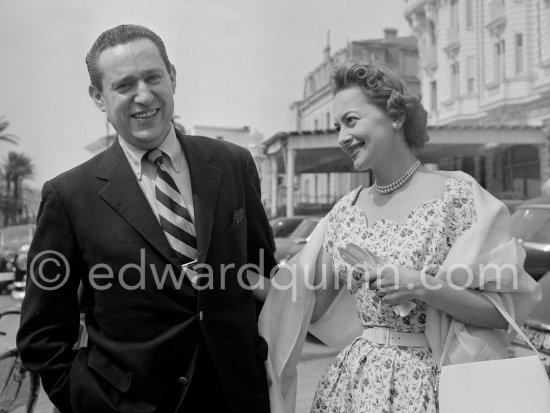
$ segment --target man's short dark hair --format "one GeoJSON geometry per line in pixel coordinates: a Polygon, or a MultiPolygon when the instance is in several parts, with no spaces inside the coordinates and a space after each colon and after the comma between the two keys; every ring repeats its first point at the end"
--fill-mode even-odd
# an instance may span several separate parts
{"type": "Polygon", "coordinates": [[[138,25],[125,24],[114,27],[103,32],[97,39],[92,46],[85,59],[90,79],[91,84],[99,90],[102,91],[102,74],[97,65],[100,54],[107,49],[121,44],[125,44],[140,39],[150,39],[157,47],[169,73],[171,72],[171,64],[168,58],[165,46],[161,38],[155,33],[146,27],[138,25]]]}

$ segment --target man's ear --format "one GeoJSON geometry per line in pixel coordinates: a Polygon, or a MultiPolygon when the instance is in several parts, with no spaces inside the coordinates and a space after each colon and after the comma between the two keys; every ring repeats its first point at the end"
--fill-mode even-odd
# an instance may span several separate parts
{"type": "Polygon", "coordinates": [[[173,93],[175,93],[176,87],[176,70],[174,65],[172,64],[171,63],[170,71],[169,75],[171,80],[172,85],[173,93]]]}
{"type": "Polygon", "coordinates": [[[89,94],[94,103],[101,111],[105,112],[106,109],[105,109],[103,101],[103,96],[101,91],[91,84],[89,87],[89,94]]]}

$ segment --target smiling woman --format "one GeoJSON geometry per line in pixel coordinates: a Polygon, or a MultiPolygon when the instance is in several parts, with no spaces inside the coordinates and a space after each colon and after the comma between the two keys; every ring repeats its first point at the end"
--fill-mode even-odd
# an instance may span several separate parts
{"type": "MultiPolygon", "coordinates": [[[[354,165],[357,170],[373,169],[374,165],[370,165],[367,158],[355,161],[355,155],[361,155],[359,149],[364,148],[366,143],[382,141],[384,145],[399,149],[403,157],[410,158],[408,151],[414,152],[423,147],[429,138],[427,131],[427,113],[420,102],[420,97],[409,93],[405,84],[387,67],[382,65],[374,66],[365,66],[353,61],[342,66],[340,70],[336,71],[332,79],[333,90],[335,94],[334,101],[334,109],[335,127],[339,135],[339,143],[344,151],[354,159],[354,165]],[[384,137],[398,136],[393,131],[403,130],[401,138],[392,140],[384,137]]],[[[375,147],[371,152],[378,152],[375,147]]],[[[383,157],[383,152],[378,154],[383,157]]]]}
{"type": "MultiPolygon", "coordinates": [[[[300,343],[311,315],[315,333],[329,342],[347,343],[320,380],[311,408],[314,413],[438,412],[438,368],[443,364],[506,357],[505,336],[500,329],[506,329],[507,322],[495,307],[478,289],[489,291],[521,322],[540,297],[540,288],[522,268],[522,248],[510,235],[510,222],[506,207],[480,187],[474,179],[460,172],[431,172],[419,164],[417,152],[429,138],[426,132],[426,113],[418,96],[411,95],[402,81],[388,68],[379,64],[350,61],[335,69],[332,77],[334,117],[340,146],[348,154],[357,170],[373,170],[376,184],[368,188],[358,187],[338,201],[311,238],[316,244],[305,244],[303,256],[289,261],[298,263],[306,281],[303,296],[293,300],[303,305],[283,319],[275,304],[283,302],[282,293],[271,287],[262,315],[262,331],[269,331],[273,338],[270,344],[274,371],[283,373],[271,380],[276,383],[292,375],[293,346],[284,346],[279,343],[300,343]],[[481,276],[477,264],[481,256],[491,256],[491,264],[510,266],[516,270],[518,289],[510,290],[510,276],[498,273],[494,284],[481,276]],[[351,243],[377,257],[377,268],[354,267],[344,259],[351,243]],[[457,285],[452,265],[462,265],[470,271],[472,278],[457,285]],[[361,325],[362,334],[344,340],[342,331],[357,331],[344,325],[361,325]],[[339,305],[347,294],[349,289],[357,317],[345,307],[339,305]],[[453,334],[448,334],[451,322],[455,331],[470,339],[458,342],[453,334]],[[442,357],[446,336],[454,352],[442,357]],[[316,268],[313,283],[306,267],[316,268]],[[315,286],[314,299],[308,293],[307,285],[315,286]]],[[[281,389],[292,387],[282,381],[281,389]]],[[[274,400],[279,400],[281,395],[272,394],[274,400]]],[[[279,411],[276,403],[272,407],[273,412],[279,411]]]]}

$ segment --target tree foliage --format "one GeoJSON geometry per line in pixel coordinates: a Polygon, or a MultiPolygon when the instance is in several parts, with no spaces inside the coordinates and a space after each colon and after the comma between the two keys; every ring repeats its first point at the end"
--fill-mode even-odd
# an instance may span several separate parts
{"type": "Polygon", "coordinates": [[[18,141],[18,137],[12,134],[6,133],[5,132],[9,125],[9,121],[1,120],[4,118],[0,118],[0,141],[4,141],[9,142],[13,144],[18,144],[17,139],[18,141]]]}
{"type": "Polygon", "coordinates": [[[0,171],[0,176],[4,185],[1,201],[1,208],[4,214],[4,226],[12,225],[18,223],[23,215],[25,206],[23,198],[23,181],[34,176],[35,168],[31,158],[26,154],[10,151],[6,157],[0,171]]]}

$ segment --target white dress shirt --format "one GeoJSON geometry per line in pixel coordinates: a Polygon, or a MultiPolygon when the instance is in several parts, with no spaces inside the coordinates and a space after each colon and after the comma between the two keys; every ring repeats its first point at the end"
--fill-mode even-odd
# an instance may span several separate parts
{"type": "MultiPolygon", "coordinates": [[[[194,222],[194,213],[192,192],[189,168],[184,152],[176,136],[173,124],[166,138],[158,148],[166,155],[163,158],[164,163],[175,182],[180,192],[194,222]]],[[[158,220],[159,216],[155,191],[155,181],[157,174],[156,166],[142,157],[148,150],[141,149],[127,142],[118,135],[118,140],[137,180],[158,220]]]]}

